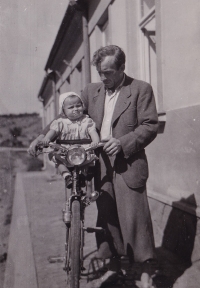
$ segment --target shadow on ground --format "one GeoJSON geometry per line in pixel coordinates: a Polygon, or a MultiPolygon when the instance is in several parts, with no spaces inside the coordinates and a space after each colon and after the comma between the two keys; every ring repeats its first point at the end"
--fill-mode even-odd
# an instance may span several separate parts
{"type": "Polygon", "coordinates": [[[173,207],[170,214],[165,228],[163,237],[162,246],[157,249],[157,255],[160,266],[159,274],[155,277],[155,281],[158,287],[163,288],[168,288],[173,287],[178,278],[179,278],[184,274],[186,270],[192,266],[192,260],[191,260],[194,244],[197,226],[197,222],[196,213],[193,215],[185,212],[175,207],[179,207],[187,202],[187,203],[191,203],[193,207],[197,207],[195,198],[194,194],[187,198],[188,199],[183,198],[179,201],[173,202],[172,207],[173,207]]]}
{"type": "MultiPolygon", "coordinates": [[[[195,197],[196,196],[192,195],[189,198],[174,202],[172,205],[172,209],[165,228],[161,247],[157,248],[156,250],[158,262],[154,267],[155,273],[154,281],[157,287],[158,288],[171,288],[176,286],[175,282],[192,266],[192,260],[191,260],[194,244],[197,226],[197,219],[195,213],[193,215],[176,208],[185,203],[191,203],[193,207],[197,208],[195,197]]],[[[142,269],[141,264],[137,263],[130,264],[127,257],[122,257],[122,267],[124,274],[122,278],[120,275],[118,283],[110,284],[104,287],[140,287],[139,279],[140,279],[142,269]]],[[[84,276],[87,276],[88,281],[101,277],[107,270],[108,264],[94,258],[91,258],[88,270],[84,272],[84,276]]]]}

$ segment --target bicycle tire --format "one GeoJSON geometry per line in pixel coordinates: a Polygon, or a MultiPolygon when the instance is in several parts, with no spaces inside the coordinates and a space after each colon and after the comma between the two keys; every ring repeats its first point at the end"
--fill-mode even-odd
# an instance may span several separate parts
{"type": "Polygon", "coordinates": [[[70,230],[71,230],[70,236],[71,240],[70,251],[70,265],[69,278],[70,288],[79,288],[80,272],[80,254],[81,234],[80,211],[80,203],[77,199],[72,202],[71,212],[72,210],[71,221],[71,226],[70,230]]]}

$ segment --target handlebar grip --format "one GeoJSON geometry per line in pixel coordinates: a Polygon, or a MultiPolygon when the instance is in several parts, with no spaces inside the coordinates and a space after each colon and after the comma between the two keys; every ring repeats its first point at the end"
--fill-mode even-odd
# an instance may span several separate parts
{"type": "Polygon", "coordinates": [[[37,153],[38,151],[41,152],[43,151],[43,147],[37,145],[35,149],[37,153]]]}
{"type": "Polygon", "coordinates": [[[48,144],[47,146],[45,145],[41,142],[39,142],[36,147],[36,151],[38,151],[42,152],[43,148],[48,148],[49,146],[48,144]]]}
{"type": "Polygon", "coordinates": [[[96,146],[98,147],[94,147],[96,148],[89,146],[91,147],[85,148],[85,150],[86,152],[92,150],[94,150],[100,147],[103,147],[105,143],[101,142],[98,142],[100,143],[96,146]]]}
{"type": "Polygon", "coordinates": [[[99,142],[98,146],[97,147],[97,148],[102,147],[106,144],[103,142],[99,142]]]}

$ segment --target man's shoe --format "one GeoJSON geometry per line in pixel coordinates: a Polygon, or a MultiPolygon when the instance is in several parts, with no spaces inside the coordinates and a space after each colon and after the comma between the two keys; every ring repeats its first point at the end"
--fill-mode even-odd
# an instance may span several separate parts
{"type": "Polygon", "coordinates": [[[118,273],[116,271],[112,271],[110,270],[108,271],[103,275],[99,278],[91,281],[87,283],[87,284],[86,288],[103,288],[106,284],[113,283],[117,282],[118,278],[118,273]]]}

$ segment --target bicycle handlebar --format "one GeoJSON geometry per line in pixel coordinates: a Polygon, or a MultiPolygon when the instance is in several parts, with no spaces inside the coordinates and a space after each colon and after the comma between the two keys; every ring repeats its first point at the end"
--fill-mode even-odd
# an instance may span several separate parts
{"type": "Polygon", "coordinates": [[[60,144],[70,144],[68,145],[81,144],[79,145],[84,144],[91,144],[92,140],[90,139],[81,139],[65,140],[61,140],[59,139],[55,141],[57,142],[55,143],[60,144]]]}
{"type": "Polygon", "coordinates": [[[92,150],[94,150],[100,147],[103,147],[105,143],[101,142],[99,142],[97,146],[98,147],[94,147],[90,146],[86,148],[85,149],[86,152],[92,150]]]}
{"type": "MultiPolygon", "coordinates": [[[[44,146],[43,143],[38,143],[37,148],[39,150],[44,148],[48,148],[48,147],[63,151],[65,150],[67,153],[68,149],[68,148],[65,147],[60,145],[60,144],[55,143],[51,142],[49,142],[48,146],[44,146]]],[[[86,148],[85,149],[86,152],[92,150],[94,150],[100,147],[103,147],[105,143],[101,142],[100,141],[96,147],[94,147],[90,146],[86,148]]]]}

